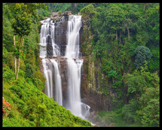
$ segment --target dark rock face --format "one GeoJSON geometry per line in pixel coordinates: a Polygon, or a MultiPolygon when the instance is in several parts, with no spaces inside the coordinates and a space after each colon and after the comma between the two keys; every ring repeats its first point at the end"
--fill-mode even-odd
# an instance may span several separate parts
{"type": "Polygon", "coordinates": [[[64,56],[65,54],[65,50],[67,43],[66,38],[67,24],[67,20],[64,20],[64,22],[60,22],[55,28],[55,42],[58,46],[59,44],[61,56],[64,56]]]}
{"type": "Polygon", "coordinates": [[[50,36],[50,34],[47,39],[47,47],[46,45],[47,49],[47,57],[51,57],[53,55],[52,42],[50,36]]]}
{"type": "Polygon", "coordinates": [[[83,49],[85,56],[83,56],[84,61],[83,64],[83,72],[82,76],[81,95],[82,101],[87,104],[91,107],[90,111],[111,111],[113,107],[115,107],[118,105],[112,101],[117,100],[117,94],[111,89],[111,85],[112,85],[110,81],[108,81],[108,78],[103,78],[106,77],[105,75],[101,73],[101,63],[93,58],[91,53],[89,53],[92,47],[90,46],[92,45],[93,33],[91,32],[91,28],[89,25],[89,21],[88,16],[84,16],[83,18],[82,16],[83,26],[83,33],[81,39],[81,45],[87,46],[86,47],[86,48],[82,46],[81,48],[83,49]],[[107,90],[107,94],[105,94],[103,93],[105,84],[106,85],[108,86],[107,90]],[[101,81],[102,78],[102,83],[101,81]],[[86,52],[88,53],[85,53],[86,52]]]}
{"type": "Polygon", "coordinates": [[[63,100],[63,104],[64,102],[67,98],[67,84],[68,80],[67,71],[67,63],[66,58],[62,57],[58,58],[58,59],[60,62],[60,71],[62,86],[63,100]]]}

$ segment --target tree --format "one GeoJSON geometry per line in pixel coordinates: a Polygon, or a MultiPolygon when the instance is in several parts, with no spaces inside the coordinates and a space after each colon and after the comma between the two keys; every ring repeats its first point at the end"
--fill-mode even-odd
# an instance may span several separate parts
{"type": "Polygon", "coordinates": [[[122,79],[124,83],[124,87],[127,88],[127,93],[126,93],[129,100],[134,99],[137,101],[138,101],[139,97],[144,93],[146,88],[150,88],[153,87],[158,86],[159,82],[159,78],[157,74],[158,73],[152,73],[148,72],[148,69],[147,62],[146,60],[144,67],[141,67],[140,71],[138,70],[136,70],[132,73],[134,74],[124,74],[122,78],[122,79]]]}
{"type": "Polygon", "coordinates": [[[112,31],[112,32],[116,32],[116,40],[118,40],[118,31],[121,27],[122,22],[125,18],[125,13],[123,9],[121,8],[119,7],[121,6],[112,6],[107,13],[106,18],[106,22],[107,20],[106,24],[107,26],[111,26],[110,27],[112,31]]]}
{"type": "Polygon", "coordinates": [[[157,85],[157,86],[149,88],[148,87],[143,95],[142,93],[142,95],[139,99],[139,101],[140,105],[139,103],[140,108],[137,112],[137,113],[141,118],[141,123],[145,126],[159,126],[160,113],[159,108],[159,85],[157,85]]]}
{"type": "MultiPolygon", "coordinates": [[[[12,21],[12,26],[14,29],[14,33],[18,35],[18,44],[16,48],[15,41],[14,39],[14,44],[16,50],[17,47],[18,52],[22,53],[21,52],[21,48],[23,45],[24,36],[29,34],[31,29],[31,24],[30,15],[27,15],[27,5],[24,5],[24,3],[16,3],[14,9],[14,14],[15,12],[13,23],[12,21]]],[[[16,71],[15,69],[16,75],[16,79],[18,78],[18,74],[20,65],[20,55],[17,55],[16,60],[17,60],[16,71]]]]}
{"type": "Polygon", "coordinates": [[[147,65],[149,65],[151,57],[152,57],[152,52],[151,54],[150,49],[144,46],[138,46],[135,50],[135,63],[134,63],[137,69],[142,69],[139,67],[144,66],[145,62],[145,59],[147,61],[147,65]]]}
{"type": "Polygon", "coordinates": [[[97,14],[97,12],[96,12],[94,7],[93,4],[90,4],[86,6],[80,10],[80,12],[83,16],[85,14],[90,16],[90,18],[91,18],[97,14]]]}

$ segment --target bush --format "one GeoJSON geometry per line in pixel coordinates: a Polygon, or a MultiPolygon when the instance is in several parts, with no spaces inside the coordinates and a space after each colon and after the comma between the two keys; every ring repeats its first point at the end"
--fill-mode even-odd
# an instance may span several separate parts
{"type": "Polygon", "coordinates": [[[152,57],[152,53],[151,53],[150,49],[144,46],[138,46],[135,50],[135,63],[134,63],[137,69],[141,69],[141,65],[142,66],[144,67],[145,61],[146,60],[148,64],[146,65],[149,65],[151,57],[152,57]]]}
{"type": "Polygon", "coordinates": [[[19,70],[19,75],[23,77],[25,76],[25,72],[21,70],[19,70]]]}
{"type": "Polygon", "coordinates": [[[8,52],[6,48],[3,46],[3,63],[7,63],[6,60],[8,56],[8,52]]]}
{"type": "Polygon", "coordinates": [[[134,115],[133,109],[131,104],[125,104],[122,110],[122,115],[126,122],[126,123],[131,124],[135,121],[134,120],[133,113],[134,115]]]}
{"type": "Polygon", "coordinates": [[[25,69],[25,77],[28,77],[32,79],[34,76],[34,69],[30,64],[26,64],[25,69]]]}
{"type": "Polygon", "coordinates": [[[16,76],[14,72],[8,68],[3,68],[3,79],[6,81],[10,82],[15,79],[16,76]]]}
{"type": "Polygon", "coordinates": [[[7,59],[7,64],[10,68],[10,69],[14,71],[15,68],[14,61],[13,53],[12,52],[8,52],[8,55],[6,59],[7,59]]]}
{"type": "Polygon", "coordinates": [[[42,83],[45,83],[46,79],[43,74],[39,71],[35,71],[34,73],[34,77],[42,81],[42,83]]]}
{"type": "Polygon", "coordinates": [[[39,79],[35,78],[33,78],[33,82],[36,87],[41,90],[43,90],[45,87],[44,83],[39,79]]]}
{"type": "Polygon", "coordinates": [[[21,58],[20,63],[20,69],[24,71],[25,69],[25,65],[23,60],[21,58]]]}

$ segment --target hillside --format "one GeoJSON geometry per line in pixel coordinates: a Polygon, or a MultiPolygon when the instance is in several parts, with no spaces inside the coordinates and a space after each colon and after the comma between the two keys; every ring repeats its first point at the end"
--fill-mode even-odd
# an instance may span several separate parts
{"type": "Polygon", "coordinates": [[[70,111],[68,110],[67,110],[52,99],[47,96],[40,90],[29,80],[26,81],[24,77],[23,76],[23,72],[22,72],[17,80],[14,80],[14,75],[15,77],[14,71],[10,70],[8,66],[7,66],[3,68],[3,105],[3,127],[36,127],[34,126],[41,127],[55,127],[59,126],[64,127],[84,127],[91,126],[91,125],[88,121],[80,119],[79,117],[72,115],[70,111]],[[5,102],[5,101],[9,103],[5,103],[5,102]]]}

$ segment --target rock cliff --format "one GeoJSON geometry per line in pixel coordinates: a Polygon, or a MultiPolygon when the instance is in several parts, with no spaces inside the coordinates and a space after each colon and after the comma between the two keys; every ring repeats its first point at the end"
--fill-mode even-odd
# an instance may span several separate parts
{"type": "Polygon", "coordinates": [[[84,70],[82,76],[82,77],[81,96],[84,102],[90,106],[91,107],[91,111],[111,111],[114,106],[115,108],[116,103],[115,102],[117,95],[111,88],[111,83],[109,83],[108,79],[101,71],[101,62],[93,57],[94,53],[90,53],[93,48],[92,47],[93,35],[91,31],[90,23],[90,19],[88,19],[88,16],[84,15],[86,16],[82,16],[83,27],[82,42],[81,47],[83,55],[84,62],[83,66],[84,70]],[[107,91],[107,95],[103,93],[105,85],[108,85],[107,91]]]}

